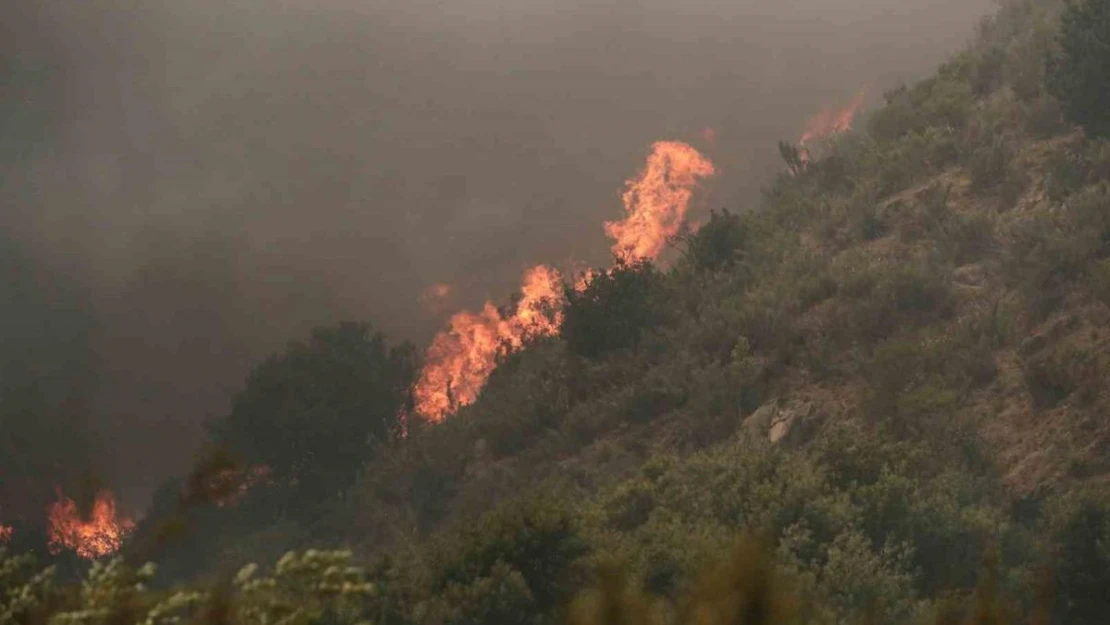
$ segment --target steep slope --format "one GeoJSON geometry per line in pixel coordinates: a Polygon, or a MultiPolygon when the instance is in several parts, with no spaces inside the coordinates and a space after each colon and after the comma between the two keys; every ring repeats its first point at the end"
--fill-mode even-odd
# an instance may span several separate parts
{"type": "MultiPolygon", "coordinates": [[[[489,510],[528,492],[562,492],[563,507],[592,510],[578,518],[600,545],[619,545],[649,578],[662,570],[653,557],[695,535],[701,554],[719,551],[725,534],[764,518],[786,537],[821,522],[777,519],[774,509],[720,515],[700,507],[745,481],[721,482],[706,475],[755,469],[731,467],[731,454],[767,454],[817,473],[815,491],[794,495],[819,510],[822,497],[850,501],[852,522],[825,533],[820,553],[798,567],[822,579],[835,574],[829,545],[851,542],[850,552],[876,566],[869,591],[906,576],[890,599],[906,615],[917,599],[949,583],[968,588],[988,536],[1020,547],[1005,555],[1016,580],[1028,573],[1038,526],[1064,523],[1072,496],[1106,483],[1110,461],[1108,359],[1110,200],[1106,187],[1110,150],[1069,127],[1044,85],[1044,58],[1052,46],[1059,2],[1011,2],[979,27],[975,42],[923,82],[889,91],[863,129],[816,148],[809,164],[772,182],[761,207],[719,213],[695,235],[679,243],[679,259],[666,271],[631,268],[616,280],[647,272],[646,319],[613,318],[582,331],[607,334],[634,328],[637,341],[602,353],[584,353],[570,333],[540,340],[501,364],[478,400],[443,423],[420,431],[373,463],[339,510],[317,528],[318,536],[338,532],[367,554],[416,550],[424,568],[443,564],[421,545],[445,526],[451,537],[489,510]],[[894,514],[871,499],[878,492],[928,503],[894,514]],[[683,492],[708,487],[700,504],[669,498],[659,478],[683,492]],[[951,533],[931,537],[918,526],[931,515],[951,533]],[[904,562],[885,550],[893,543],[910,549],[904,562]],[[643,473],[660,461],[672,468],[643,473]],[[627,512],[638,520],[609,522],[627,512]],[[661,522],[669,529],[636,529],[661,522]]],[[[567,305],[617,310],[622,295],[619,287],[592,300],[567,305]]],[[[763,484],[787,497],[791,480],[774,469],[763,484]]],[[[843,601],[841,615],[859,607],[857,598],[843,601]]]]}
{"type": "Polygon", "coordinates": [[[655,595],[673,599],[714,586],[696,576],[743,531],[762,531],[787,575],[811,600],[807,622],[849,623],[870,614],[910,623],[971,595],[980,579],[994,580],[1024,616],[1044,607],[1035,592],[1045,557],[1054,556],[1055,607],[1066,623],[1097,623],[1110,609],[1098,588],[1110,578],[1110,506],[1095,496],[1110,476],[1110,390],[1105,389],[1110,357],[1110,146],[1071,127],[1046,87],[1045,55],[1054,47],[1061,1],[1011,0],[981,25],[973,43],[924,81],[890,90],[861,128],[809,149],[806,161],[784,146],[788,169],[768,185],[762,205],[718,211],[695,233],[678,238],[670,263],[625,262],[600,273],[581,291],[568,286],[559,333],[545,332],[500,362],[475,400],[438,424],[410,421],[406,437],[376,450],[352,488],[313,515],[251,521],[273,491],[259,486],[243,499],[242,527],[215,521],[209,542],[230,567],[299,546],[345,543],[373,567],[376,619],[400,623],[553,623],[595,565],[619,561],[655,595]]]}
{"type": "Polygon", "coordinates": [[[1101,235],[1108,201],[1099,184],[1106,164],[1103,146],[1069,129],[1042,85],[1043,55],[1051,44],[1054,3],[1011,3],[982,25],[976,41],[927,80],[886,93],[886,105],[872,115],[866,129],[834,141],[799,176],[784,174],[771,185],[761,208],[718,215],[696,235],[680,245],[682,257],[654,279],[649,306],[661,321],[646,328],[638,346],[589,357],[574,353],[568,336],[542,340],[502,364],[476,404],[464,408],[445,424],[420,432],[370,467],[352,503],[377,532],[390,525],[376,515],[396,515],[402,527],[432,527],[445,515],[478,512],[502,496],[555,474],[589,489],[637,467],[655,449],[680,452],[713,443],[774,410],[782,419],[812,422],[816,429],[841,419],[866,419],[914,432],[925,421],[948,420],[986,441],[1007,485],[1017,494],[1105,477],[1107,432],[1096,417],[1107,406],[1103,385],[1106,316],[1101,235]]]}

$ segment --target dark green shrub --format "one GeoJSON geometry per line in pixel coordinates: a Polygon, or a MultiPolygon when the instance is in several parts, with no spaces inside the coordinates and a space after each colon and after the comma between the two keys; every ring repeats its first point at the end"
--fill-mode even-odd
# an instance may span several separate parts
{"type": "Polygon", "coordinates": [[[715,271],[729,266],[741,258],[749,236],[748,230],[742,216],[733,214],[726,209],[719,212],[712,210],[709,221],[688,239],[685,255],[698,270],[715,271]]]}
{"type": "MultiPolygon", "coordinates": [[[[508,502],[480,518],[468,522],[456,531],[447,534],[435,547],[431,572],[431,592],[441,592],[452,585],[464,586],[483,578],[495,577],[499,567],[506,567],[519,573],[532,600],[539,611],[546,613],[554,609],[564,595],[565,583],[572,564],[587,552],[588,548],[579,532],[571,503],[567,500],[549,495],[508,502]]],[[[502,574],[499,586],[513,581],[502,574]]]]}
{"type": "Polygon", "coordinates": [[[347,487],[377,445],[388,441],[398,433],[398,416],[406,403],[415,372],[415,353],[411,344],[389,347],[383,334],[374,332],[367,324],[345,323],[314,330],[308,342],[291,343],[284,353],[272,356],[252,370],[243,389],[235,398],[230,415],[212,424],[213,441],[227,447],[249,465],[264,464],[272,470],[275,479],[299,482],[299,490],[307,497],[326,498],[347,487]]]}
{"type": "Polygon", "coordinates": [[[1067,5],[1060,17],[1059,50],[1048,57],[1047,89],[1062,102],[1065,113],[1070,120],[1082,127],[1091,137],[1110,137],[1110,76],[1107,71],[1110,61],[1110,3],[1106,0],[1081,0],[1067,5]]]}
{"type": "Polygon", "coordinates": [[[1110,586],[1110,506],[1093,500],[1081,501],[1064,519],[1058,535],[1059,548],[1055,589],[1056,593],[1056,614],[1061,623],[1080,625],[1093,625],[1105,623],[1110,610],[1110,593],[1105,592],[1110,586]]]}
{"type": "Polygon", "coordinates": [[[658,325],[663,320],[662,277],[650,262],[641,261],[629,263],[619,263],[608,271],[596,272],[585,288],[578,290],[567,287],[561,335],[572,353],[589,358],[595,358],[612,351],[636,346],[645,331],[658,325]]]}
{"type": "Polygon", "coordinates": [[[1027,181],[1024,172],[1017,166],[1015,149],[1011,141],[1003,137],[997,137],[990,144],[976,149],[971,155],[969,166],[972,182],[971,189],[977,193],[995,193],[1006,207],[1012,206],[1024,191],[1027,181]]]}

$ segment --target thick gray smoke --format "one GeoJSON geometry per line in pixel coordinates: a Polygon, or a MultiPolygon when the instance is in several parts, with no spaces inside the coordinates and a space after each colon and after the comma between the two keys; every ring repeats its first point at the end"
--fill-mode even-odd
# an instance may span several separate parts
{"type": "Polygon", "coordinates": [[[134,508],[162,478],[184,467],[201,436],[201,419],[221,412],[252,361],[319,324],[345,318],[369,320],[395,337],[425,343],[444,319],[421,306],[419,293],[433,282],[457,285],[451,307],[477,305],[482,297],[507,295],[528,262],[603,261],[608,248],[600,223],[619,216],[618,187],[640,166],[652,140],[670,138],[694,141],[721,167],[712,202],[743,209],[777,165],[776,140],[796,138],[806,119],[828,102],[845,102],[865,83],[882,89],[927,72],[968,38],[989,0],[450,0],[148,0],[24,0],[24,8],[6,9],[0,39],[5,67],[0,228],[40,262],[80,283],[94,326],[73,348],[97,363],[88,405],[108,479],[134,508]],[[716,145],[697,143],[704,127],[716,129],[716,145]]]}

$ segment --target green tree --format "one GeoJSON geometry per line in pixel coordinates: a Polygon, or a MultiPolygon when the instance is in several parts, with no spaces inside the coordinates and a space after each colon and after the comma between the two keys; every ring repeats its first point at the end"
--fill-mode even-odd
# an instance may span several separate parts
{"type": "Polygon", "coordinates": [[[244,463],[268,465],[276,481],[296,484],[299,494],[323,499],[348,486],[358,468],[368,459],[374,447],[397,433],[400,415],[407,407],[415,369],[414,349],[407,343],[389,348],[385,337],[366,324],[344,323],[316,329],[307,343],[294,342],[283,353],[272,356],[252,370],[243,389],[234,399],[230,415],[211,426],[213,441],[230,449],[244,463]]]}
{"type": "Polygon", "coordinates": [[[1048,90],[1061,101],[1065,113],[1071,121],[1083,127],[1089,135],[1097,137],[1110,137],[1110,79],[1107,72],[1110,67],[1110,0],[1084,0],[1068,4],[1061,16],[1061,26],[1058,41],[1059,50],[1049,56],[1047,78],[1048,90]]]}
{"type": "Polygon", "coordinates": [[[1105,622],[1110,610],[1110,599],[1105,592],[1110,586],[1110,505],[1093,501],[1083,501],[1067,517],[1059,534],[1060,549],[1056,583],[1057,597],[1056,604],[1060,622],[1085,625],[1105,622]]]}
{"type": "Polygon", "coordinates": [[[694,234],[688,238],[685,252],[686,256],[698,269],[712,271],[727,267],[740,258],[744,247],[748,243],[749,233],[740,215],[732,213],[726,209],[719,211],[712,211],[708,222],[694,234]]]}
{"type": "Polygon", "coordinates": [[[647,261],[630,262],[620,262],[608,271],[595,272],[585,289],[567,288],[562,334],[572,352],[588,358],[593,358],[615,350],[636,346],[644,330],[659,324],[662,315],[654,302],[662,284],[662,275],[647,261]]]}

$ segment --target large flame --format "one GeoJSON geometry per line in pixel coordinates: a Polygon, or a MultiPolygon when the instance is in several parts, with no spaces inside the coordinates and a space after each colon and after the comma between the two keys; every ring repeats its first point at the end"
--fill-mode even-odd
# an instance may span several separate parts
{"type": "MultiPolygon", "coordinates": [[[[799,145],[804,148],[811,141],[824,139],[850,130],[855,117],[864,105],[867,91],[865,87],[845,107],[828,106],[810,120],[799,141],[799,145]]],[[[808,154],[804,149],[802,153],[804,159],[808,154]]]]}
{"type": "Polygon", "coordinates": [[[528,270],[525,274],[521,290],[522,296],[513,314],[505,318],[490,301],[477,313],[463,311],[452,316],[448,330],[439,334],[426,353],[426,362],[414,391],[416,412],[433,421],[440,421],[458,408],[474,402],[495,366],[498,354],[504,349],[518,350],[528,338],[558,333],[562,318],[558,306],[561,299],[562,282],[559,272],[542,264],[528,270]],[[552,310],[544,310],[545,302],[552,310]]]}
{"type": "Polygon", "coordinates": [[[85,519],[80,515],[77,504],[59,491],[57,500],[51,507],[49,513],[49,549],[52,554],[58,553],[64,549],[74,551],[78,556],[88,559],[100,558],[118,551],[127,535],[134,529],[134,522],[118,513],[113,493],[105,490],[97,493],[89,518],[85,519]]]}
{"type": "MultiPolygon", "coordinates": [[[[425,354],[425,364],[414,390],[415,412],[427,419],[437,423],[459,408],[475,401],[495,366],[499,353],[520,349],[529,337],[557,335],[562,323],[562,281],[558,270],[539,264],[526,272],[521,289],[522,296],[514,312],[506,317],[489,301],[480,312],[462,311],[451,317],[448,329],[437,336],[425,354]]],[[[622,221],[605,223],[606,232],[614,239],[613,252],[621,260],[655,259],[671,237],[680,231],[694,190],[699,180],[715,173],[714,165],[690,145],[675,140],[654,143],[645,168],[636,179],[627,181],[623,199],[627,217],[622,221]]],[[[596,274],[586,270],[573,285],[576,290],[584,290],[596,274]]],[[[403,436],[408,415],[401,414],[403,436]]]]}
{"type": "Polygon", "coordinates": [[[622,198],[627,216],[623,221],[604,223],[606,234],[615,240],[611,250],[619,259],[631,261],[656,258],[666,245],[668,240],[680,231],[694,190],[699,180],[715,174],[715,168],[709,160],[688,144],[676,141],[662,141],[654,144],[645,168],[636,179],[627,181],[622,198]]]}

